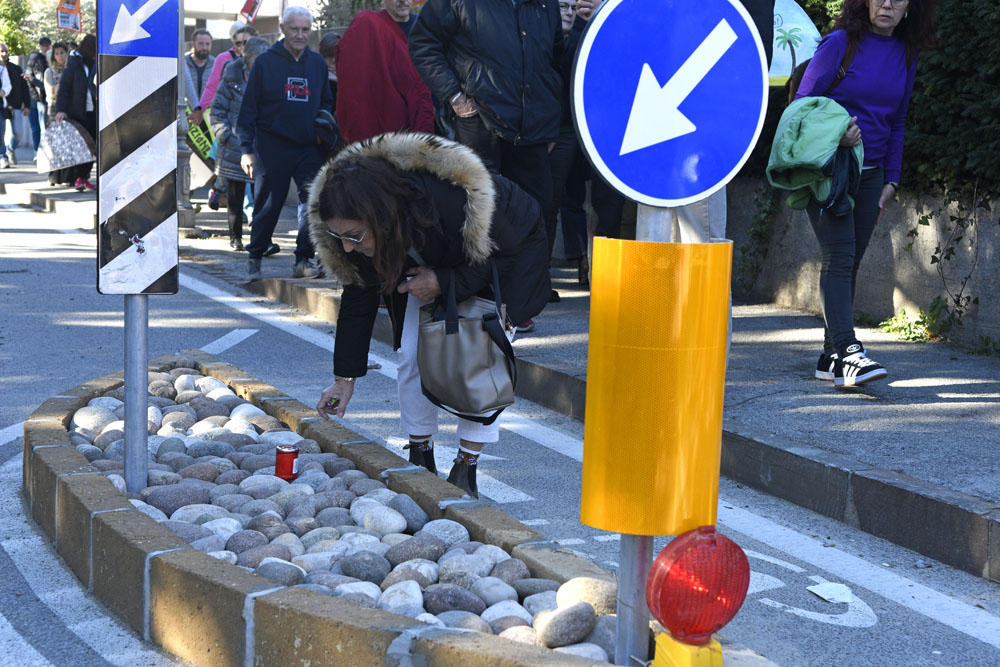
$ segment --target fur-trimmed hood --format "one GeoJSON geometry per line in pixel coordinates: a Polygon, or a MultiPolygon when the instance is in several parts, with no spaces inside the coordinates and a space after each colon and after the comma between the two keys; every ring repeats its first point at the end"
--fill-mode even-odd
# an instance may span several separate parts
{"type": "Polygon", "coordinates": [[[431,134],[400,132],[385,134],[348,145],[320,169],[310,189],[309,204],[309,228],[310,236],[322,265],[330,272],[337,275],[343,284],[351,284],[359,281],[357,269],[348,259],[341,244],[327,233],[327,225],[319,216],[319,197],[329,170],[343,160],[356,156],[373,156],[382,158],[402,171],[423,171],[451,184],[462,188],[466,193],[465,218],[462,227],[463,251],[472,264],[480,264],[489,258],[495,247],[490,233],[495,206],[495,188],[492,176],[473,150],[463,145],[431,134]]]}

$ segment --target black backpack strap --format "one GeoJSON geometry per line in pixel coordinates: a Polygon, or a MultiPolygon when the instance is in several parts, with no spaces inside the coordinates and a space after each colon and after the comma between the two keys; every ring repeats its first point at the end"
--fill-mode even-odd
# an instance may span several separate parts
{"type": "Polygon", "coordinates": [[[833,81],[823,96],[828,98],[830,94],[845,77],[855,55],[856,45],[851,43],[849,39],[842,61],[833,81]]]}

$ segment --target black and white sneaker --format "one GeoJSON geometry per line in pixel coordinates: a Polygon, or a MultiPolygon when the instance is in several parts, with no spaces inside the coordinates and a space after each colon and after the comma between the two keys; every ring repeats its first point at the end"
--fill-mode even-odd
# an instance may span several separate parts
{"type": "Polygon", "coordinates": [[[866,357],[863,347],[857,343],[848,347],[846,356],[842,359],[836,359],[834,369],[834,384],[838,387],[855,386],[887,377],[887,370],[876,362],[866,357]]]}
{"type": "Polygon", "coordinates": [[[823,352],[820,356],[816,366],[815,377],[817,379],[829,381],[834,381],[835,377],[835,362],[837,358],[837,354],[828,355],[823,352]]]}

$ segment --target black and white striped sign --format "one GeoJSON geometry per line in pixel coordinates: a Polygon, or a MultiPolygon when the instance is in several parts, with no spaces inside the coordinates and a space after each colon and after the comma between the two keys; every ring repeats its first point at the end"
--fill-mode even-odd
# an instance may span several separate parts
{"type": "MultiPolygon", "coordinates": [[[[121,16],[122,8],[109,26],[100,26],[98,66],[98,291],[103,294],[174,294],[178,289],[177,144],[177,96],[178,74],[176,18],[169,30],[123,28],[123,20],[135,22],[141,14],[121,16]],[[144,47],[155,40],[155,55],[128,55],[130,44],[144,47]]],[[[160,9],[165,3],[149,0],[143,8],[160,9]]],[[[149,48],[135,48],[133,52],[149,52],[149,48]]]]}

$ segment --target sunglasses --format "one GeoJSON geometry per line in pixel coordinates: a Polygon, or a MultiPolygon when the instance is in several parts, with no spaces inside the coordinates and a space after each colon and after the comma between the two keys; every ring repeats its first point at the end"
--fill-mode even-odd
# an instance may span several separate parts
{"type": "Polygon", "coordinates": [[[349,242],[355,245],[361,245],[364,239],[367,234],[367,230],[358,238],[354,238],[347,236],[341,235],[328,229],[327,228],[327,233],[334,238],[342,242],[349,242]]]}

